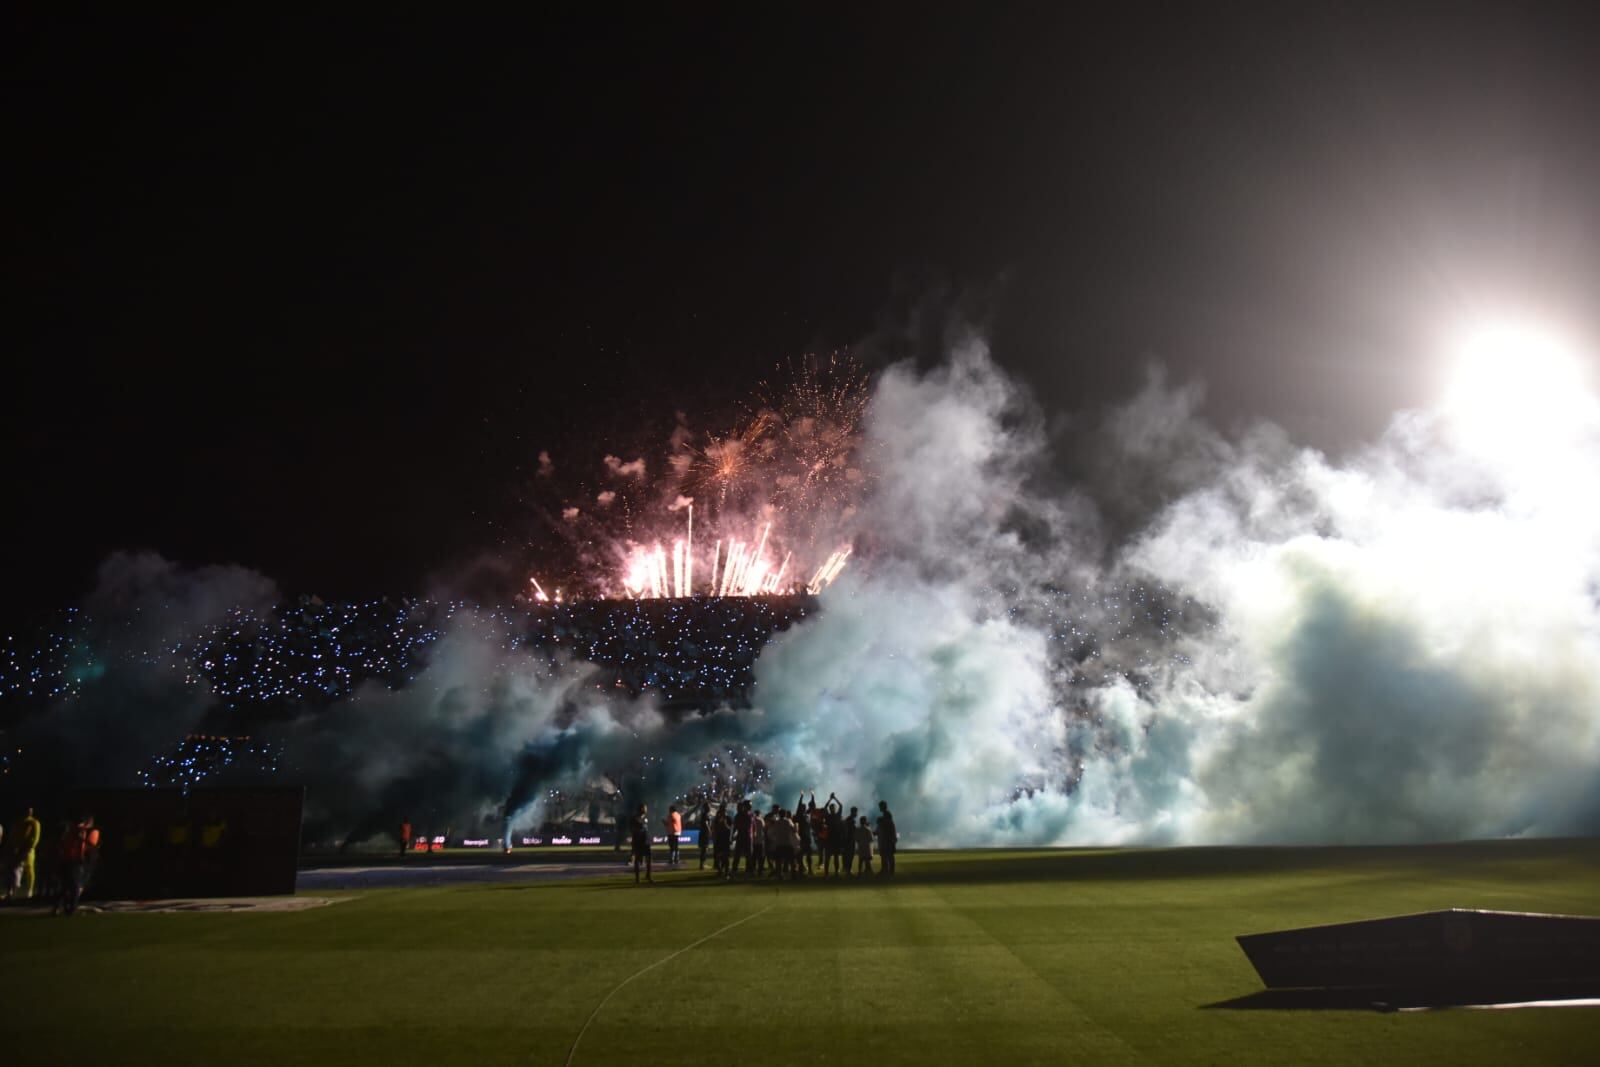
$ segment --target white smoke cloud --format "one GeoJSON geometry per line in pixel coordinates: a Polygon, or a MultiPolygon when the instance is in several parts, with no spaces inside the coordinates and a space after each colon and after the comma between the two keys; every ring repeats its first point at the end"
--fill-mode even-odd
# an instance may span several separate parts
{"type": "Polygon", "coordinates": [[[821,613],[772,641],[757,662],[756,708],[669,725],[645,705],[597,705],[552,732],[547,721],[520,735],[526,772],[569,781],[643,753],[659,758],[666,795],[698,779],[698,758],[720,743],[750,744],[770,762],[778,801],[818,787],[866,810],[887,799],[911,842],[950,844],[1256,841],[1400,841],[1593,829],[1600,806],[1600,613],[1596,604],[1600,532],[1593,507],[1559,480],[1530,478],[1461,447],[1435,413],[1403,413],[1379,442],[1343,460],[1298,447],[1268,424],[1229,439],[1201,421],[1199,391],[1152,376],[1140,394],[1106,420],[1106,484],[1150,515],[1134,537],[1108,553],[1096,542],[1097,514],[1081,494],[1051,489],[1043,420],[1024,392],[995,366],[980,339],[968,338],[930,372],[899,364],[883,374],[874,392],[863,451],[876,477],[856,516],[871,554],[827,592],[821,613]],[[1047,591],[1076,587],[1084,632],[1114,629],[1097,596],[1120,596],[1135,582],[1155,583],[1202,606],[1208,623],[1147,633],[1140,674],[1087,671],[1088,659],[1132,657],[1134,637],[1106,636],[1094,652],[1068,650],[1047,591]]]}
{"type": "Polygon", "coordinates": [[[76,694],[53,702],[45,712],[21,721],[14,734],[31,755],[29,765],[47,789],[59,789],[68,784],[132,786],[149,758],[200,726],[216,701],[186,659],[186,650],[197,635],[234,617],[268,609],[279,597],[275,585],[261,574],[236,565],[185,567],[151,552],[117,552],[98,567],[95,588],[79,606],[86,617],[84,660],[73,669],[83,680],[76,694]]]}
{"type": "MultiPolygon", "coordinates": [[[[1366,451],[1340,460],[1293,446],[1279,428],[1262,425],[1231,441],[1200,422],[1198,390],[1169,387],[1159,375],[1110,419],[1108,470],[1123,472],[1132,495],[1167,501],[1101,573],[1086,571],[1094,522],[1080,501],[1033,499],[1033,471],[1048,457],[1025,402],[974,341],[930,374],[893,367],[875,392],[869,433],[878,481],[862,515],[880,550],[877,560],[829,594],[822,616],[773,643],[757,665],[766,743],[788,785],[843,782],[853,803],[889,799],[917,840],[950,843],[1176,841],[1395,841],[1592,831],[1600,818],[1600,523],[1579,478],[1535,478],[1462,447],[1434,412],[1405,413],[1366,451]],[[1105,586],[1128,580],[1155,581],[1212,609],[1215,625],[1166,634],[1148,685],[1115,678],[1077,692],[1052,673],[1051,634],[1026,610],[1033,590],[1066,581],[1105,586]],[[996,613],[996,593],[1014,610],[996,613]]],[[[1595,424],[1567,438],[1585,451],[1546,460],[1566,472],[1596,469],[1595,424]]]]}
{"type": "MultiPolygon", "coordinates": [[[[351,698],[295,722],[274,735],[289,754],[289,774],[307,783],[307,825],[340,841],[358,842],[393,828],[403,816],[426,823],[440,834],[451,821],[461,830],[500,826],[504,806],[523,776],[518,764],[529,752],[558,751],[561,779],[545,776],[542,785],[567,784],[595,777],[610,766],[601,758],[658,731],[662,720],[649,703],[608,698],[594,687],[594,665],[510,648],[511,632],[502,618],[461,610],[452,616],[428,656],[429,665],[412,684],[394,691],[375,681],[364,684],[351,698]]],[[[537,796],[525,796],[519,804],[523,828],[537,823],[537,796]]]]}
{"type": "Polygon", "coordinates": [[[614,476],[622,478],[631,478],[642,481],[646,476],[646,464],[642,456],[631,461],[625,462],[615,455],[607,455],[602,459],[608,472],[614,476]]]}
{"type": "MultiPolygon", "coordinates": [[[[779,802],[814,787],[867,810],[887,799],[910,843],[1355,842],[1594,832],[1600,821],[1600,506],[1587,488],[1600,457],[1600,421],[1593,403],[1558,405],[1568,422],[1540,430],[1540,451],[1507,434],[1475,438],[1441,411],[1402,412],[1368,448],[1338,458],[1297,446],[1270,424],[1226,436],[1203,422],[1200,391],[1153,374],[1140,394],[1105,419],[1095,496],[1135,530],[1119,545],[1103,545],[1102,502],[1055,484],[1043,414],[971,336],[932,370],[893,365],[877,380],[860,455],[873,476],[850,520],[858,555],[812,616],[768,644],[756,665],[755,707],[670,722],[651,703],[603,696],[589,666],[510,649],[498,622],[461,612],[413,684],[394,693],[375,686],[291,726],[286,751],[308,781],[311,818],[359,838],[423,804],[486,815],[505,805],[536,821],[542,787],[586,782],[647,755],[659,761],[648,799],[658,803],[699,780],[699,759],[723,744],[749,745],[770,763],[779,802]]],[[[275,593],[263,578],[238,570],[183,572],[156,558],[120,557],[104,573],[96,610],[114,617],[172,618],[177,629],[140,638],[159,648],[239,603],[265,605],[275,593]]],[[[189,698],[146,723],[167,742],[205,709],[189,698]]],[[[117,744],[143,755],[154,743],[143,735],[117,744]]],[[[608,456],[609,470],[633,478],[633,465],[608,456]]]]}
{"type": "Polygon", "coordinates": [[[984,618],[961,585],[928,583],[899,564],[889,564],[866,576],[848,574],[830,591],[827,609],[817,619],[776,640],[763,654],[758,671],[760,710],[752,738],[774,764],[775,794],[784,804],[801,789],[837,790],[843,802],[869,810],[882,798],[908,810],[907,826],[925,842],[1019,838],[1026,830],[1012,825],[1009,805],[1019,784],[1049,776],[1064,741],[1064,720],[1052,713],[1043,638],[1002,619],[984,618]]]}
{"type": "MultiPolygon", "coordinates": [[[[1129,565],[1193,590],[1218,609],[1221,626],[1192,650],[1194,668],[1175,675],[1151,703],[1151,716],[1205,729],[1206,758],[1194,768],[1202,799],[1196,835],[1215,840],[1332,841],[1410,840],[1592,829],[1600,812],[1600,609],[1596,603],[1600,534],[1592,509],[1565,484],[1514,482],[1458,447],[1435,414],[1402,414],[1378,443],[1346,461],[1249,441],[1209,479],[1166,509],[1126,554],[1129,565]]],[[[1598,459],[1591,426],[1586,455],[1598,459]]]]}
{"type": "Polygon", "coordinates": [[[1060,554],[1078,504],[1028,493],[1030,477],[1043,452],[1041,421],[1023,393],[996,370],[980,340],[968,337],[946,363],[924,376],[907,364],[889,368],[876,385],[862,449],[878,477],[855,519],[873,540],[875,559],[849,571],[828,591],[821,615],[769,644],[756,665],[761,722],[753,742],[769,752],[783,802],[803,786],[837,790],[845,803],[871,809],[883,798],[900,811],[901,826],[919,841],[1026,840],[1033,830],[1014,818],[1017,789],[1057,778],[1067,727],[1052,691],[1046,635],[995,610],[995,591],[1065,564],[1060,554]]]}

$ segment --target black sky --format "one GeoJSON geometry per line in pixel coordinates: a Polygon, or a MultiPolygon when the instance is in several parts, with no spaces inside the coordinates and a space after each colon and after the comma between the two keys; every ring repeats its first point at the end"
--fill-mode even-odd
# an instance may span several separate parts
{"type": "Polygon", "coordinates": [[[742,391],[780,359],[857,343],[920,305],[961,301],[987,317],[999,356],[1056,411],[1088,411],[1134,388],[1148,360],[1210,383],[1211,409],[1223,421],[1268,416],[1322,447],[1348,445],[1433,389],[1429,334],[1463,300],[1534,301],[1593,334],[1600,281],[1600,34],[1586,4],[1140,5],[803,6],[772,15],[683,4],[673,12],[430,17],[168,20],[11,13],[5,32],[7,199],[7,568],[11,607],[30,610],[71,600],[107,551],[147,547],[188,562],[235,561],[266,571],[290,589],[350,595],[417,589],[430,571],[504,539],[508,500],[542,446],[604,440],[588,430],[742,391]]]}

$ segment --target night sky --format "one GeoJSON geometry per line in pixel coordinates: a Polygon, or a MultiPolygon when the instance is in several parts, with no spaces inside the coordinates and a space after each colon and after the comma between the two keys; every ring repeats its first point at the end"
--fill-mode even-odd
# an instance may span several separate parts
{"type": "Polygon", "coordinates": [[[758,19],[687,4],[666,15],[488,17],[205,21],[7,15],[2,48],[6,83],[6,559],[8,614],[60,606],[83,592],[106,552],[143,547],[189,563],[237,562],[271,574],[288,591],[343,596],[419,591],[433,573],[514,539],[517,487],[551,443],[603,453],[615,428],[677,408],[713,410],[792,356],[847,347],[890,353],[912,318],[966,313],[987,324],[998,357],[1054,412],[1088,414],[1135,389],[1151,360],[1209,385],[1209,412],[1224,424],[1268,416],[1318,447],[1346,448],[1437,388],[1429,339],[1460,307],[1504,301],[1546,309],[1593,337],[1600,327],[1600,33],[1589,4],[1445,4],[1395,11],[1397,5],[1131,5],[809,6],[758,19]]]}

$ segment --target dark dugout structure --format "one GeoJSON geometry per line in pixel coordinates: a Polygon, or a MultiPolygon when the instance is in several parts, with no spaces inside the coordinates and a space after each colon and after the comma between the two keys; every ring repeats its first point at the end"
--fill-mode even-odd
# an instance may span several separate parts
{"type": "Polygon", "coordinates": [[[90,898],[138,900],[202,897],[292,895],[295,890],[304,790],[299,787],[221,787],[180,789],[100,789],[80,792],[77,810],[92,815],[101,831],[98,865],[87,891],[90,898]]]}
{"type": "Polygon", "coordinates": [[[1240,936],[1236,939],[1269,990],[1263,993],[1213,1006],[1240,1008],[1405,1008],[1573,1000],[1600,997],[1600,917],[1451,909],[1440,911],[1240,936]]]}

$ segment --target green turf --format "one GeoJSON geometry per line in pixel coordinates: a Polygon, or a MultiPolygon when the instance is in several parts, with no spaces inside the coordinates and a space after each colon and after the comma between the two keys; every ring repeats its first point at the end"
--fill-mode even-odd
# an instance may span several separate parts
{"type": "Polygon", "coordinates": [[[840,1062],[1036,1063],[1133,1061],[1335,1063],[1589,1062],[1600,1033],[1600,1010],[1576,1009],[1409,1014],[1333,1011],[1240,1011],[1205,1007],[1260,990],[1234,934],[1453,906],[1600,914],[1600,842],[1568,840],[1394,849],[1241,849],[904,855],[897,885],[720,885],[687,870],[639,890],[621,879],[531,887],[496,885],[362,892],[332,907],[292,914],[103,915],[64,919],[0,918],[0,988],[7,1062],[53,1062],[52,1049],[79,1063],[562,1063],[584,1018],[625,978],[744,916],[757,915],[624,985],[601,1010],[578,1049],[575,1063],[840,1062]]]}

